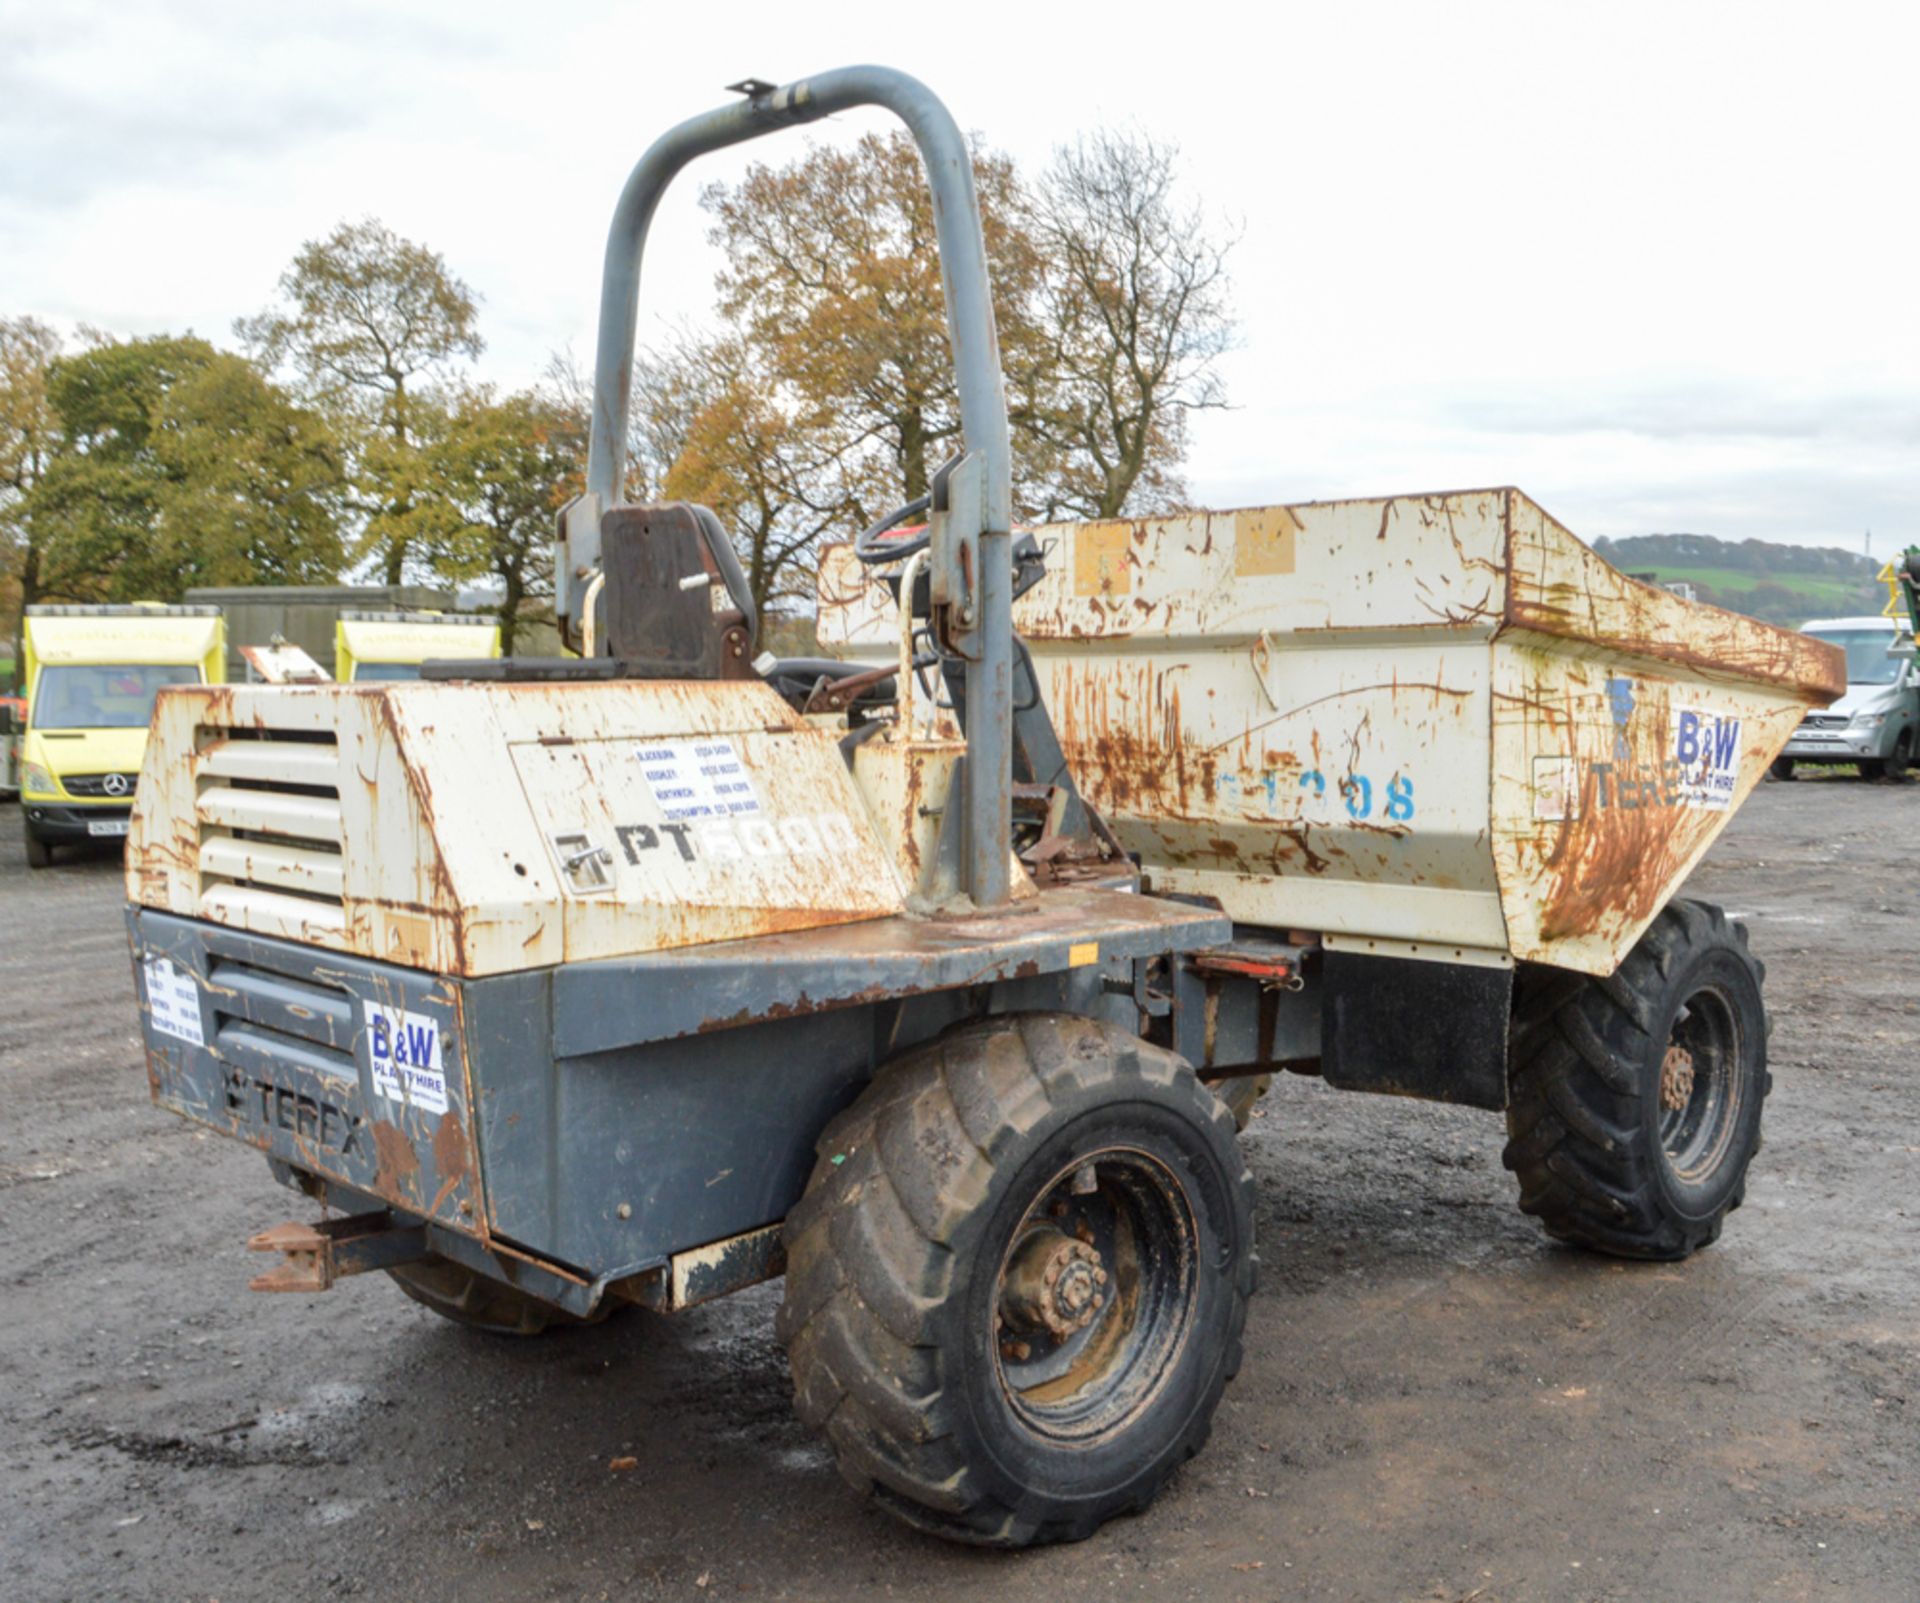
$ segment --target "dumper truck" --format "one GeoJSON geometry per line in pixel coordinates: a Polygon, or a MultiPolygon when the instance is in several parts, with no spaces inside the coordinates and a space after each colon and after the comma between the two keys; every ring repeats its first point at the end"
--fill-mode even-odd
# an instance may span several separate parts
{"type": "Polygon", "coordinates": [[[211,606],[103,605],[28,606],[22,628],[26,715],[20,741],[20,786],[27,861],[32,868],[50,867],[58,845],[125,837],[156,694],[166,685],[218,683],[224,678],[224,641],[220,616],[211,606]]]}
{"type": "Polygon", "coordinates": [[[560,518],[556,610],[580,655],[430,663],[408,684],[171,688],[159,697],[127,862],[128,920],[151,1093],[159,1106],[263,1151],[276,1178],[321,1211],[259,1232],[259,1290],[314,1293],[375,1270],[437,1314],[478,1330],[523,1337],[638,1307],[671,1313],[784,1273],[778,1324],[799,1413],[879,1508],[943,1537],[1006,1547],[1080,1538],[1151,1501],[1203,1443],[1240,1360],[1259,1259],[1233,1092],[1276,1072],[1503,1112],[1522,1205],[1562,1242],[1637,1258],[1678,1259],[1713,1240],[1743,1196],[1769,1083],[1762,967],[1736,923],[1678,890],[1810,707],[1844,688],[1831,647],[1632,583],[1514,489],[1014,530],[1008,428],[968,143],[940,100],[904,73],[856,66],[779,87],[748,79],[733,102],[667,132],[628,177],[605,248],[587,488],[560,518]],[[691,503],[629,504],[624,456],[641,253],[661,191],[697,155],[858,106],[888,108],[909,127],[931,184],[963,439],[923,500],[878,523],[826,565],[820,625],[844,657],[782,660],[760,650],[755,602],[719,517],[691,503]]]}

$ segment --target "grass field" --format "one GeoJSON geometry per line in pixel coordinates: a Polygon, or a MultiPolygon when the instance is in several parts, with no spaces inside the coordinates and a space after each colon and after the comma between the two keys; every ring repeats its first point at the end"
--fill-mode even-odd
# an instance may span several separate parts
{"type": "Polygon", "coordinates": [[[1793,574],[1766,575],[1732,568],[1675,566],[1662,564],[1634,564],[1633,572],[1656,574],[1661,583],[1686,582],[1695,585],[1702,600],[1739,610],[1760,586],[1789,591],[1795,596],[1794,616],[1783,617],[1779,605],[1769,605],[1761,615],[1792,624],[1818,617],[1861,615],[1879,611],[1880,598],[1876,598],[1875,587],[1855,579],[1793,574]]]}

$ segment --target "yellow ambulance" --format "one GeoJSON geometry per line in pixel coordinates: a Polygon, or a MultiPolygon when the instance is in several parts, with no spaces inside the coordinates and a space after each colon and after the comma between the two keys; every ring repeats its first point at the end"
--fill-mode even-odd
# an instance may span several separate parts
{"type": "Polygon", "coordinates": [[[428,660],[495,658],[501,655],[501,636],[497,618],[489,615],[391,611],[343,610],[336,625],[334,677],[341,683],[419,679],[421,664],[428,660]]]}

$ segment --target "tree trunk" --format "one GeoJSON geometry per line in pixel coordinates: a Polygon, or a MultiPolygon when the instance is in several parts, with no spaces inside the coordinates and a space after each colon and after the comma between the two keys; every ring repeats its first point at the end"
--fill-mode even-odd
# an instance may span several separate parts
{"type": "Polygon", "coordinates": [[[924,414],[920,408],[914,406],[899,418],[902,467],[906,501],[913,501],[928,493],[930,478],[926,460],[927,441],[924,414]]]}
{"type": "Polygon", "coordinates": [[[24,633],[26,609],[39,601],[41,595],[40,578],[40,553],[30,536],[26,545],[20,573],[21,609],[16,625],[13,649],[12,688],[15,694],[24,694],[24,633]]]}
{"type": "Polygon", "coordinates": [[[525,584],[523,574],[519,564],[508,564],[496,569],[504,584],[503,600],[500,612],[501,647],[503,656],[513,656],[520,614],[525,598],[525,584]]]}

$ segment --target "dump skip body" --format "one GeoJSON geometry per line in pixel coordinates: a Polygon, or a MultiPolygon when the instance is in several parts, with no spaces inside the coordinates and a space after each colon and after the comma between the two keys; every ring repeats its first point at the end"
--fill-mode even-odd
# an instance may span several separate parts
{"type": "MultiPolygon", "coordinates": [[[[1016,606],[1015,618],[1074,777],[1162,893],[1213,896],[1238,923],[1321,931],[1328,944],[1470,961],[1533,960],[1591,973],[1611,973],[1763,774],[1808,708],[1844,691],[1838,654],[1805,637],[1678,597],[1621,575],[1517,489],[1491,490],[1061,526],[1040,531],[1048,573],[1016,606]]],[[[891,618],[844,557],[823,573],[821,637],[862,650],[884,642],[891,618]]]]}

